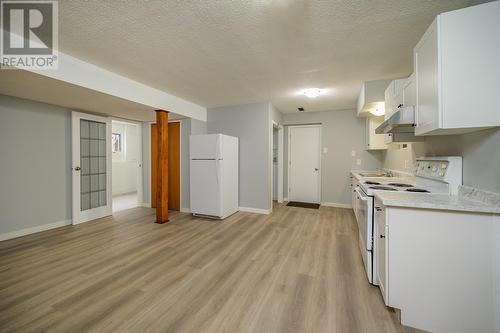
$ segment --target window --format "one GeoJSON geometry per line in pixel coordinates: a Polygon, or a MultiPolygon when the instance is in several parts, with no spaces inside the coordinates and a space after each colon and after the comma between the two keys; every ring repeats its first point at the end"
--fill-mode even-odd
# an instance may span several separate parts
{"type": "Polygon", "coordinates": [[[122,151],[122,147],[121,134],[117,133],[112,133],[112,151],[113,153],[117,153],[122,151]]]}

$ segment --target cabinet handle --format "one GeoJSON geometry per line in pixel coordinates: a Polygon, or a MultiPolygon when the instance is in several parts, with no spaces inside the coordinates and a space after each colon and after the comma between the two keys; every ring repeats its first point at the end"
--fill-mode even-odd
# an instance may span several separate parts
{"type": "Polygon", "coordinates": [[[381,239],[385,238],[385,235],[382,235],[381,233],[380,237],[381,239]]]}
{"type": "Polygon", "coordinates": [[[375,207],[376,211],[382,211],[382,208],[380,207],[375,207]]]}

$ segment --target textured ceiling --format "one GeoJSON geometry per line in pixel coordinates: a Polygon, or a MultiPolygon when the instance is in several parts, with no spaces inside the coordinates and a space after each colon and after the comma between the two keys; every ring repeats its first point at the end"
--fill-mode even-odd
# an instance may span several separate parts
{"type": "MultiPolygon", "coordinates": [[[[79,86],[70,84],[66,82],[54,79],[27,71],[19,70],[2,70],[0,78],[0,94],[22,98],[60,106],[75,110],[88,111],[93,113],[140,121],[151,121],[155,120],[155,113],[150,106],[147,106],[79,86]]],[[[169,119],[178,119],[183,117],[171,112],[169,119]]]]}
{"type": "Polygon", "coordinates": [[[294,112],[300,105],[311,111],[354,108],[361,81],[406,76],[412,71],[412,49],[436,14],[484,1],[452,0],[358,0],[354,1],[320,0],[301,1],[291,0],[228,0],[180,1],[112,0],[102,1],[59,0],[60,49],[64,52],[91,63],[207,107],[263,101],[271,101],[281,112],[294,112]],[[312,100],[296,94],[305,87],[319,87],[327,90],[327,94],[312,100]]]}

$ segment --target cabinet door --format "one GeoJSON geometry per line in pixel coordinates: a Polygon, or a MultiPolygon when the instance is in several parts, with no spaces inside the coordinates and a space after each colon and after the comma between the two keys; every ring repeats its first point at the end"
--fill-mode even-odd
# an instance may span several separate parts
{"type": "Polygon", "coordinates": [[[376,134],[375,131],[376,128],[381,125],[384,120],[383,117],[370,117],[366,119],[366,150],[380,150],[387,149],[385,142],[385,134],[376,134]]]}
{"type": "Polygon", "coordinates": [[[416,104],[416,93],[415,76],[413,73],[407,80],[403,88],[403,102],[402,102],[404,106],[415,106],[416,104]]]}
{"type": "Polygon", "coordinates": [[[385,215],[385,208],[376,202],[375,205],[375,217],[376,231],[375,235],[376,255],[376,270],[377,278],[382,295],[384,299],[385,304],[388,304],[387,263],[388,226],[386,226],[385,215]]]}
{"type": "Polygon", "coordinates": [[[421,135],[439,128],[438,70],[437,37],[436,20],[434,22],[415,48],[414,60],[415,58],[415,74],[417,87],[416,112],[416,123],[415,135],[421,135]]]}
{"type": "Polygon", "coordinates": [[[399,79],[392,81],[394,82],[394,86],[393,111],[397,111],[400,106],[403,105],[403,89],[406,82],[406,79],[399,79]]]}
{"type": "Polygon", "coordinates": [[[393,114],[394,110],[394,81],[392,81],[386,89],[385,92],[385,119],[387,119],[393,114]]]}

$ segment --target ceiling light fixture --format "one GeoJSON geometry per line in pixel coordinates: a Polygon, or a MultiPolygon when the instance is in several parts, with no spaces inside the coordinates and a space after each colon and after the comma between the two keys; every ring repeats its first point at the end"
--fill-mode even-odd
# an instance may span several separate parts
{"type": "Polygon", "coordinates": [[[377,106],[373,109],[369,112],[375,116],[383,116],[385,113],[385,103],[383,102],[379,102],[377,106]]]}
{"type": "Polygon", "coordinates": [[[319,96],[322,92],[322,90],[318,88],[307,88],[309,89],[305,89],[302,93],[304,93],[302,94],[309,98],[315,98],[319,96]]]}

